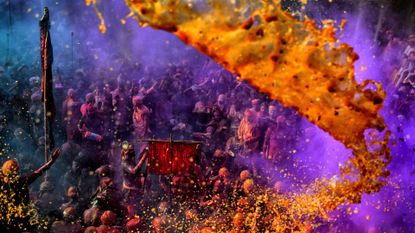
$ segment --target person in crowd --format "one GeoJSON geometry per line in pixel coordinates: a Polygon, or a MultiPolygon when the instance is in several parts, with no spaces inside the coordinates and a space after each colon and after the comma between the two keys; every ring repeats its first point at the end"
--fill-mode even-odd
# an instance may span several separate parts
{"type": "MultiPolygon", "coordinates": [[[[198,71],[183,63],[172,65],[164,72],[142,64],[136,65],[125,62],[117,56],[113,61],[123,68],[113,76],[94,68],[79,69],[62,88],[67,97],[56,98],[56,104],[62,106],[60,117],[55,120],[56,138],[63,142],[59,181],[45,180],[41,185],[40,191],[27,188],[36,178],[14,175],[17,166],[21,166],[22,173],[32,174],[35,163],[32,153],[40,165],[44,159],[44,146],[41,93],[37,79],[25,80],[28,84],[25,93],[29,115],[27,119],[6,109],[10,104],[9,96],[0,89],[0,129],[2,134],[14,137],[9,143],[15,153],[15,161],[6,161],[0,174],[4,192],[8,194],[15,190],[24,190],[18,194],[16,203],[29,203],[30,196],[38,207],[40,216],[48,220],[47,231],[55,232],[78,231],[80,219],[86,232],[229,232],[265,232],[264,226],[278,225],[278,221],[270,220],[271,203],[256,194],[264,191],[273,199],[272,204],[278,203],[288,191],[288,185],[284,179],[276,179],[273,168],[290,165],[289,154],[302,146],[298,144],[298,136],[302,131],[301,118],[292,111],[280,106],[242,81],[235,80],[232,74],[217,67],[198,71]],[[197,142],[196,156],[188,161],[192,166],[184,172],[147,172],[148,165],[158,154],[148,151],[146,139],[171,139],[178,143],[188,143],[193,137],[197,142]],[[59,192],[67,194],[65,199],[53,200],[59,192]],[[273,178],[263,183],[262,174],[273,178]],[[121,143],[128,139],[132,143],[121,143]]],[[[397,87],[391,91],[393,100],[393,111],[401,120],[410,119],[414,98],[414,82],[412,78],[415,39],[412,35],[406,39],[392,36],[381,58],[391,61],[392,66],[384,69],[395,74],[394,83],[397,87]]],[[[17,229],[10,226],[5,230],[1,227],[2,232],[12,232],[17,229]]],[[[46,168],[33,172],[37,178],[46,168]]],[[[284,206],[277,206],[278,211],[284,211],[284,206]]],[[[178,167],[183,164],[171,163],[178,167]]]]}
{"type": "Polygon", "coordinates": [[[63,220],[56,221],[52,224],[51,228],[51,232],[54,233],[83,233],[82,228],[78,219],[77,220],[76,210],[72,207],[67,207],[63,212],[63,220]]]}
{"type": "Polygon", "coordinates": [[[111,92],[112,96],[112,101],[114,121],[114,125],[115,129],[114,133],[116,139],[120,140],[124,140],[128,139],[129,134],[131,125],[131,105],[132,107],[131,101],[126,90],[126,84],[121,75],[117,79],[117,88],[111,92]]]}
{"type": "Polygon", "coordinates": [[[95,98],[91,92],[86,95],[86,102],[81,106],[81,110],[82,116],[78,124],[78,129],[82,135],[83,141],[86,147],[90,148],[97,143],[103,140],[103,130],[101,122],[101,117],[98,112],[95,106],[95,98]]]}
{"type": "Polygon", "coordinates": [[[41,214],[44,214],[57,210],[57,206],[62,202],[59,198],[59,197],[55,191],[55,187],[53,183],[51,182],[47,176],[45,176],[45,178],[41,184],[40,183],[40,188],[35,204],[41,214]]]}
{"type": "Polygon", "coordinates": [[[261,104],[261,100],[259,99],[252,99],[251,101],[251,105],[250,110],[255,111],[253,112],[258,113],[260,112],[261,104]]]}
{"type": "Polygon", "coordinates": [[[272,162],[277,164],[283,162],[284,147],[284,143],[286,136],[286,131],[287,129],[285,121],[285,117],[282,115],[278,115],[278,113],[275,106],[270,106],[269,110],[270,116],[268,123],[268,127],[266,131],[265,136],[263,150],[263,157],[268,160],[272,161],[272,162]]]}
{"type": "Polygon", "coordinates": [[[127,142],[123,144],[121,155],[121,160],[122,158],[121,164],[123,181],[122,184],[122,188],[124,196],[124,201],[125,205],[129,206],[133,206],[137,209],[138,199],[142,194],[144,183],[144,174],[142,170],[142,166],[143,166],[148,154],[148,150],[144,150],[141,154],[141,157],[138,163],[135,162],[135,153],[134,146],[127,142]]]}
{"type": "MultiPolygon", "coordinates": [[[[6,216],[11,213],[8,211],[16,211],[16,208],[27,208],[30,202],[29,186],[54,164],[60,155],[60,149],[58,148],[53,153],[50,160],[41,167],[32,173],[24,176],[19,175],[20,166],[15,160],[7,160],[2,166],[0,180],[1,207],[9,206],[11,208],[1,208],[1,215],[6,216]]],[[[19,232],[19,224],[24,224],[29,230],[30,226],[28,220],[30,216],[24,215],[23,216],[16,213],[15,218],[7,222],[5,218],[0,218],[0,231],[5,232],[19,232]]]]}
{"type": "Polygon", "coordinates": [[[256,166],[255,161],[256,161],[255,157],[259,155],[261,145],[260,145],[263,132],[261,132],[261,128],[258,121],[257,112],[251,109],[247,109],[244,114],[244,118],[242,120],[238,129],[238,139],[243,149],[240,158],[246,161],[249,165],[249,169],[253,169],[254,175],[258,175],[256,166]]]}
{"type": "Polygon", "coordinates": [[[150,126],[149,121],[150,123],[150,114],[151,112],[143,103],[144,96],[133,96],[132,99],[134,111],[132,119],[133,117],[134,136],[136,140],[144,139],[149,137],[151,133],[150,126]]]}
{"type": "Polygon", "coordinates": [[[86,227],[87,226],[97,227],[101,225],[101,221],[100,218],[103,212],[100,208],[94,205],[90,208],[85,210],[83,213],[83,223],[86,227]]]}
{"type": "Polygon", "coordinates": [[[109,210],[107,210],[100,216],[101,224],[100,226],[96,228],[97,233],[121,233],[120,227],[117,227],[115,226],[117,221],[117,215],[113,212],[109,210]]]}
{"type": "Polygon", "coordinates": [[[67,139],[69,141],[74,140],[79,132],[77,126],[79,121],[81,117],[81,103],[77,100],[75,90],[70,88],[67,92],[67,96],[65,100],[62,105],[62,117],[63,117],[62,121],[65,126],[67,139]]]}
{"type": "Polygon", "coordinates": [[[69,186],[66,191],[66,195],[68,200],[68,202],[62,204],[60,208],[62,211],[69,207],[71,207],[75,209],[77,216],[81,216],[84,206],[83,207],[79,199],[79,192],[76,186],[69,186]]]}

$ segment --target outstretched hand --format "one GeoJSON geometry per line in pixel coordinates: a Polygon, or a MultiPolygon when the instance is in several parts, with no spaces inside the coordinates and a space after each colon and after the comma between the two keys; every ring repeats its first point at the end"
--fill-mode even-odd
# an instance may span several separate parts
{"type": "Polygon", "coordinates": [[[57,159],[60,155],[61,154],[61,150],[62,149],[58,148],[53,152],[51,159],[53,161],[57,159]]]}
{"type": "Polygon", "coordinates": [[[147,147],[142,151],[142,155],[140,160],[141,160],[145,159],[148,155],[149,151],[149,148],[147,147]]]}

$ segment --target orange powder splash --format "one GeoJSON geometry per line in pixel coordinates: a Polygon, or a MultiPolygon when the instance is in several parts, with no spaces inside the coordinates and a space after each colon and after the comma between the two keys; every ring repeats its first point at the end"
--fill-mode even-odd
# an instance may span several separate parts
{"type": "Polygon", "coordinates": [[[376,146],[376,150],[368,150],[369,143],[365,139],[365,131],[373,128],[382,132],[385,128],[384,120],[377,112],[382,108],[385,93],[377,83],[369,80],[359,85],[354,78],[354,64],[358,56],[349,45],[336,41],[334,24],[328,21],[320,31],[312,20],[298,20],[282,9],[278,1],[232,1],[214,0],[206,1],[166,0],[162,1],[144,0],[125,0],[137,20],[142,26],[146,25],[173,33],[186,43],[209,56],[224,67],[283,105],[295,109],[310,121],[353,150],[353,155],[341,169],[341,175],[337,179],[319,180],[301,193],[295,193],[288,196],[280,197],[277,205],[283,208],[284,212],[274,211],[276,221],[280,223],[272,229],[278,232],[293,226],[302,231],[309,227],[309,223],[316,219],[327,218],[327,213],[342,204],[359,203],[363,194],[377,192],[385,183],[385,179],[388,175],[386,168],[391,159],[387,144],[389,140],[389,132],[384,133],[383,139],[373,142],[376,146]],[[374,84],[378,90],[373,91],[366,88],[368,84],[374,84]]]}
{"type": "Polygon", "coordinates": [[[86,5],[88,6],[92,5],[96,14],[100,21],[99,30],[100,28],[101,33],[105,33],[106,31],[106,27],[104,18],[102,14],[99,9],[98,9],[96,0],[85,0],[86,5]]]}

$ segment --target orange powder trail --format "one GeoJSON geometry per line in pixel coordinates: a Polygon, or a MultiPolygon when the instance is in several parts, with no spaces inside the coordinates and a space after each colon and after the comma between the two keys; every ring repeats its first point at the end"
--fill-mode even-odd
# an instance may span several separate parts
{"type": "Polygon", "coordinates": [[[188,0],[165,0],[161,1],[143,0],[126,0],[127,5],[142,26],[146,25],[173,33],[186,43],[206,54],[230,71],[235,73],[242,79],[287,107],[292,107],[313,123],[353,150],[353,156],[341,169],[341,175],[338,180],[330,182],[326,180],[317,181],[305,192],[287,197],[287,214],[292,218],[325,218],[328,211],[335,209],[338,205],[348,203],[359,203],[363,194],[377,192],[385,184],[383,179],[389,175],[385,167],[391,159],[387,143],[390,135],[386,132],[383,141],[377,142],[377,150],[369,152],[364,134],[367,129],[385,130],[385,124],[378,112],[382,107],[385,94],[379,84],[369,81],[359,84],[354,79],[354,63],[359,57],[349,45],[338,43],[333,25],[327,24],[320,31],[311,19],[302,21],[296,19],[282,9],[278,1],[213,0],[195,3],[188,0]],[[378,90],[374,91],[364,89],[370,83],[374,83],[378,90]]]}

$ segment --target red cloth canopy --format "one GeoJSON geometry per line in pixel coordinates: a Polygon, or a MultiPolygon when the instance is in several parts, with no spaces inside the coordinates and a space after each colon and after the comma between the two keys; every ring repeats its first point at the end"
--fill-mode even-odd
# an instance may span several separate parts
{"type": "Polygon", "coordinates": [[[198,143],[192,143],[169,141],[150,141],[148,145],[149,149],[148,168],[149,173],[164,175],[173,174],[182,174],[187,171],[194,165],[197,151],[198,143]]]}

